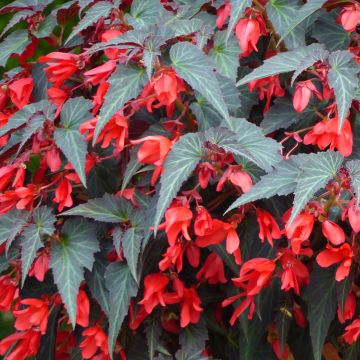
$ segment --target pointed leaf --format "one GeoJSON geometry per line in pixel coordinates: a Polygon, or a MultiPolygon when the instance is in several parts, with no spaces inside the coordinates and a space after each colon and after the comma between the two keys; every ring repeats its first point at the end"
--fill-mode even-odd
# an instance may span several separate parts
{"type": "Polygon", "coordinates": [[[241,51],[237,40],[235,36],[231,36],[226,44],[226,31],[220,31],[215,34],[214,43],[214,47],[210,50],[209,55],[215,65],[218,73],[233,80],[237,78],[237,70],[239,66],[239,55],[241,51]]]}
{"type": "Polygon", "coordinates": [[[164,171],[161,177],[161,184],[159,200],[157,204],[154,225],[156,230],[165,212],[165,211],[180,189],[184,181],[186,181],[193,171],[203,155],[202,144],[202,139],[199,133],[188,133],[190,134],[183,135],[177,143],[173,146],[164,163],[164,171]]]}
{"type": "Polygon", "coordinates": [[[56,218],[53,213],[51,209],[45,206],[42,206],[34,211],[33,216],[33,224],[31,224],[24,229],[22,236],[21,244],[22,248],[21,252],[22,268],[22,286],[23,286],[27,276],[29,270],[36,256],[37,251],[44,246],[41,239],[43,235],[51,235],[55,230],[54,223],[56,222],[56,218]]]}
{"type": "Polygon", "coordinates": [[[112,263],[107,268],[105,276],[107,288],[109,289],[110,293],[109,334],[108,341],[110,353],[113,351],[117,337],[124,319],[128,312],[131,297],[136,296],[138,290],[136,282],[131,274],[129,267],[125,264],[121,263],[112,263]]]}
{"type": "Polygon", "coordinates": [[[30,42],[28,35],[28,30],[16,30],[6,37],[4,41],[1,42],[0,62],[0,66],[5,66],[9,58],[13,54],[21,54],[26,48],[30,42]]]}
{"type": "Polygon", "coordinates": [[[88,27],[94,24],[102,18],[108,17],[111,11],[114,6],[111,2],[104,1],[100,1],[94,5],[88,10],[86,11],[85,16],[81,19],[77,25],[73,30],[66,41],[66,44],[75,36],[88,27]]]}
{"type": "Polygon", "coordinates": [[[228,109],[225,104],[221,89],[213,69],[213,65],[210,59],[197,47],[187,42],[182,42],[172,46],[170,50],[170,57],[175,70],[185,81],[191,85],[193,89],[198,91],[207,101],[209,101],[226,121],[229,117],[228,109]]]}
{"type": "Polygon", "coordinates": [[[164,9],[162,5],[159,0],[149,0],[145,1],[141,0],[134,0],[131,6],[130,13],[126,16],[126,20],[136,29],[142,28],[147,25],[151,25],[157,22],[158,20],[164,12],[164,9]]]}
{"type": "Polygon", "coordinates": [[[106,124],[117,111],[121,110],[126,103],[130,100],[137,97],[142,89],[146,82],[146,74],[144,69],[136,67],[122,65],[118,65],[117,70],[111,76],[108,81],[110,84],[110,88],[105,96],[105,100],[100,112],[100,117],[97,123],[93,141],[95,142],[101,131],[106,124]]]}
{"type": "Polygon", "coordinates": [[[329,59],[330,68],[328,76],[330,87],[334,89],[339,118],[339,130],[341,129],[345,119],[347,118],[351,103],[355,96],[355,90],[357,89],[359,81],[357,75],[360,70],[358,65],[354,62],[352,53],[346,51],[338,51],[330,54],[329,59]]]}
{"type": "Polygon", "coordinates": [[[331,322],[334,318],[336,312],[337,304],[335,282],[335,274],[333,268],[322,268],[316,265],[310,276],[310,283],[304,294],[305,301],[307,302],[308,308],[308,312],[307,317],[310,324],[310,333],[313,347],[314,359],[317,360],[322,360],[322,351],[324,342],[331,322]]]}
{"type": "Polygon", "coordinates": [[[99,198],[92,199],[87,202],[64,212],[60,215],[73,216],[81,216],[104,222],[113,223],[128,221],[132,215],[133,211],[132,205],[125,199],[115,195],[105,194],[103,197],[99,198]]]}
{"type": "Polygon", "coordinates": [[[126,260],[129,268],[134,279],[138,282],[137,269],[138,259],[140,252],[143,236],[137,229],[132,227],[127,230],[122,238],[122,242],[124,254],[126,260]]]}
{"type": "Polygon", "coordinates": [[[228,26],[226,40],[229,38],[231,33],[235,26],[242,17],[245,10],[252,5],[252,1],[250,0],[231,0],[231,9],[230,18],[228,26]]]}
{"type": "Polygon", "coordinates": [[[360,202],[360,160],[351,160],[353,161],[348,161],[346,164],[346,168],[348,171],[351,181],[351,187],[353,191],[356,196],[356,206],[358,206],[360,202]]]}
{"type": "Polygon", "coordinates": [[[62,227],[61,236],[61,240],[53,243],[51,257],[50,266],[53,272],[55,282],[59,290],[62,299],[65,305],[73,327],[75,327],[77,309],[77,305],[76,301],[79,288],[81,282],[84,278],[84,267],[91,272],[94,261],[94,253],[99,251],[99,247],[97,238],[95,225],[81,218],[67,220],[62,227]]]}
{"type": "Polygon", "coordinates": [[[239,86],[247,83],[251,81],[270,76],[293,71],[296,71],[302,62],[314,53],[319,51],[323,46],[319,44],[313,44],[308,46],[300,47],[298,49],[286,52],[280,53],[264,61],[264,64],[257,68],[249,74],[240,80],[236,85],[239,86]]]}
{"type": "Polygon", "coordinates": [[[151,320],[147,325],[145,328],[146,338],[148,346],[149,360],[154,360],[155,358],[155,352],[158,345],[161,334],[161,327],[160,327],[158,322],[154,320],[151,320]]]}
{"type": "Polygon", "coordinates": [[[315,154],[310,154],[306,162],[301,165],[302,171],[299,177],[298,183],[295,190],[294,204],[289,222],[291,224],[307,203],[317,191],[324,187],[327,183],[330,180],[335,176],[343,161],[343,157],[338,152],[328,151],[315,154]]]}

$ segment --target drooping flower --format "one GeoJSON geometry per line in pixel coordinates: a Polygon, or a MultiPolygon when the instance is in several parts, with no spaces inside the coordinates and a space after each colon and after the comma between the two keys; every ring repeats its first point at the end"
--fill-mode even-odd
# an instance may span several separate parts
{"type": "Polygon", "coordinates": [[[196,275],[196,279],[201,282],[207,281],[209,284],[226,283],[227,281],[224,274],[224,265],[222,260],[216,253],[212,252],[207,258],[204,263],[202,267],[196,275]]]}
{"type": "Polygon", "coordinates": [[[23,78],[12,82],[9,86],[9,95],[11,100],[17,107],[19,109],[23,108],[26,104],[28,104],[34,86],[32,78],[23,78]]]}
{"type": "Polygon", "coordinates": [[[198,173],[198,177],[200,186],[202,189],[206,189],[208,185],[210,178],[215,178],[216,172],[215,168],[208,162],[203,162],[198,165],[197,169],[198,173]]]}
{"type": "Polygon", "coordinates": [[[29,305],[25,309],[15,310],[14,309],[13,313],[16,318],[14,326],[17,330],[29,330],[33,327],[39,327],[41,334],[45,334],[47,329],[48,319],[49,313],[48,304],[44,301],[40,299],[31,298],[27,298],[20,301],[20,305],[29,305]]]}
{"type": "MultiPolygon", "coordinates": [[[[121,31],[117,29],[111,29],[107,30],[101,34],[101,41],[103,42],[107,42],[123,34],[123,31],[121,31]]],[[[104,52],[107,57],[112,60],[116,60],[121,54],[126,52],[126,49],[108,48],[110,49],[105,49],[104,52]]]]}
{"type": "Polygon", "coordinates": [[[354,317],[356,309],[356,297],[354,293],[355,292],[350,292],[347,296],[345,300],[344,307],[342,310],[339,303],[338,305],[337,314],[340,323],[345,323],[345,321],[350,320],[354,317]]]}
{"type": "Polygon", "coordinates": [[[87,327],[89,324],[90,303],[85,291],[80,289],[77,296],[77,305],[76,324],[77,324],[83,327],[87,327]]]}
{"type": "Polygon", "coordinates": [[[14,302],[18,297],[19,291],[16,283],[11,277],[9,274],[7,274],[0,277],[0,312],[8,312],[11,308],[11,307],[14,302]]]}
{"type": "Polygon", "coordinates": [[[98,111],[103,104],[105,99],[105,96],[110,86],[110,83],[106,82],[104,82],[99,85],[95,94],[93,97],[93,101],[92,102],[93,106],[93,110],[92,111],[93,115],[96,115],[98,111]]]}
{"type": "Polygon", "coordinates": [[[45,159],[48,166],[51,172],[56,172],[59,170],[60,170],[62,163],[60,155],[60,151],[56,146],[52,146],[46,153],[45,155],[45,159]]]}
{"type": "Polygon", "coordinates": [[[49,81],[52,82],[55,87],[59,87],[75,73],[79,68],[79,55],[69,53],[57,52],[52,52],[52,53],[42,56],[37,60],[40,62],[47,62],[48,67],[44,70],[46,74],[49,81]]]}
{"type": "Polygon", "coordinates": [[[319,253],[316,258],[317,263],[322,267],[328,267],[338,263],[340,263],[335,276],[336,281],[341,281],[346,278],[349,274],[354,254],[349,244],[344,242],[340,247],[336,248],[332,247],[331,245],[327,245],[325,250],[319,253]]]}
{"type": "Polygon", "coordinates": [[[270,213],[264,210],[256,209],[257,221],[260,227],[259,236],[259,237],[263,243],[265,239],[266,238],[270,245],[273,246],[273,239],[279,239],[281,236],[281,232],[279,227],[277,223],[270,213]]]}
{"type": "Polygon", "coordinates": [[[196,207],[197,215],[194,222],[194,231],[197,236],[202,236],[206,233],[212,229],[213,224],[213,220],[211,216],[205,208],[201,206],[196,207]]]}
{"type": "Polygon", "coordinates": [[[3,111],[4,107],[5,108],[8,98],[7,90],[6,85],[1,85],[0,88],[0,111],[3,111]]]}
{"type": "Polygon", "coordinates": [[[322,232],[324,236],[328,239],[331,244],[337,246],[345,242],[345,234],[342,228],[338,225],[332,221],[328,219],[326,219],[322,224],[322,232]]]}
{"type": "Polygon", "coordinates": [[[180,93],[186,91],[186,87],[184,82],[181,78],[177,76],[176,72],[171,68],[164,68],[156,73],[150,81],[145,87],[140,95],[140,99],[145,99],[139,102],[140,105],[145,105],[148,111],[152,113],[152,108],[159,108],[165,105],[166,111],[168,116],[171,116],[174,110],[174,104],[180,93]],[[158,103],[154,105],[157,100],[158,103]]]}
{"type": "Polygon", "coordinates": [[[168,241],[171,246],[175,245],[176,242],[180,233],[183,235],[186,240],[190,241],[191,239],[188,230],[193,216],[192,211],[188,208],[184,206],[171,206],[165,213],[165,222],[159,225],[159,230],[165,230],[167,235],[168,241]]]}
{"type": "Polygon", "coordinates": [[[232,254],[238,249],[240,244],[240,240],[236,231],[233,225],[222,221],[217,219],[213,219],[212,227],[206,231],[203,236],[197,236],[196,240],[196,244],[200,247],[206,247],[210,245],[218,244],[226,240],[226,249],[228,253],[232,254]]]}
{"type": "Polygon", "coordinates": [[[306,213],[299,214],[291,224],[287,223],[285,227],[285,232],[287,237],[291,243],[292,250],[295,254],[299,254],[301,247],[302,243],[308,240],[310,236],[314,226],[315,219],[314,215],[304,212],[306,213]]]}
{"type": "Polygon", "coordinates": [[[307,80],[305,81],[300,81],[297,83],[295,92],[293,98],[293,105],[296,111],[298,112],[302,112],[307,106],[311,98],[312,93],[313,94],[320,100],[322,100],[322,96],[311,80],[307,80]]]}
{"type": "Polygon", "coordinates": [[[65,178],[60,181],[55,191],[55,197],[53,200],[54,203],[58,203],[59,204],[58,209],[60,213],[64,208],[65,207],[70,207],[74,204],[73,203],[71,195],[72,191],[72,187],[70,181],[65,178]]]}
{"type": "Polygon", "coordinates": [[[355,30],[358,23],[359,23],[360,19],[360,5],[358,4],[353,4],[351,5],[345,6],[340,13],[338,19],[337,17],[337,22],[341,24],[346,31],[351,32],[355,30]]]}
{"type": "Polygon", "coordinates": [[[360,335],[360,317],[356,319],[344,329],[347,331],[343,334],[343,337],[347,343],[351,345],[352,344],[357,341],[357,340],[360,335]]]}
{"type": "Polygon", "coordinates": [[[348,212],[348,216],[349,222],[354,232],[358,233],[359,231],[360,233],[360,207],[355,206],[357,205],[353,205],[349,207],[348,212]]]}
{"type": "Polygon", "coordinates": [[[240,187],[244,193],[249,191],[252,185],[252,180],[249,174],[242,170],[243,169],[242,165],[230,165],[226,170],[220,179],[217,185],[216,190],[217,191],[221,191],[226,181],[230,181],[233,185],[240,187]]]}
{"type": "Polygon", "coordinates": [[[30,267],[29,276],[35,277],[39,282],[43,282],[45,277],[45,275],[49,268],[50,262],[50,256],[44,253],[39,256],[34,262],[31,268],[30,267]]]}
{"type": "Polygon", "coordinates": [[[229,17],[231,12],[231,4],[229,1],[225,0],[225,3],[221,5],[217,11],[217,15],[216,24],[219,29],[222,29],[224,25],[224,24],[229,17]]]}
{"type": "Polygon", "coordinates": [[[95,86],[99,84],[104,82],[115,69],[117,64],[113,61],[107,61],[101,65],[94,68],[90,70],[85,72],[84,75],[86,77],[86,81],[90,83],[95,86]]]}
{"type": "Polygon", "coordinates": [[[11,353],[6,356],[5,360],[24,360],[36,355],[38,351],[40,344],[41,335],[39,331],[28,330],[23,332],[17,332],[8,336],[0,341],[0,353],[3,357],[13,345],[15,345],[12,350],[11,353]]]}
{"type": "Polygon", "coordinates": [[[81,354],[84,359],[94,359],[95,354],[100,350],[105,355],[109,354],[108,343],[108,339],[106,334],[102,328],[99,324],[94,324],[96,325],[90,327],[83,331],[82,336],[83,334],[84,340],[80,344],[81,354]]]}
{"type": "Polygon", "coordinates": [[[281,280],[282,284],[281,289],[285,291],[289,291],[292,289],[294,290],[295,294],[300,295],[300,288],[305,285],[309,284],[309,278],[310,274],[306,266],[302,262],[292,255],[291,251],[285,251],[281,257],[280,261],[283,271],[281,276],[281,280]]]}
{"type": "Polygon", "coordinates": [[[162,254],[163,258],[159,263],[159,268],[162,272],[163,271],[167,270],[170,266],[175,266],[178,273],[182,271],[183,265],[183,259],[184,249],[185,251],[183,244],[176,244],[168,247],[166,251],[163,255],[162,254]]]}
{"type": "Polygon", "coordinates": [[[322,150],[328,147],[332,150],[337,149],[342,155],[346,157],[351,155],[352,151],[353,143],[353,135],[350,123],[348,119],[345,119],[341,130],[339,132],[338,125],[338,117],[336,116],[332,118],[324,121],[321,121],[314,125],[312,129],[305,135],[304,140],[304,145],[316,145],[322,150]]]}

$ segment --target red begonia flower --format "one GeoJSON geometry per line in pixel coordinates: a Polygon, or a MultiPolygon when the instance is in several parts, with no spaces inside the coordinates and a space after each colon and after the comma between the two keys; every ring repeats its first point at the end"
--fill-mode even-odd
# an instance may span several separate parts
{"type": "Polygon", "coordinates": [[[26,104],[28,104],[34,86],[32,78],[23,78],[12,82],[9,86],[9,95],[11,100],[17,107],[19,109],[23,108],[26,104]]]}
{"type": "Polygon", "coordinates": [[[83,334],[84,340],[80,344],[81,354],[84,359],[94,359],[94,356],[97,352],[99,350],[106,355],[109,353],[108,344],[108,339],[106,334],[102,328],[99,324],[94,324],[96,325],[90,327],[83,331],[82,336],[83,334]]]}
{"type": "Polygon", "coordinates": [[[227,281],[224,274],[224,265],[222,259],[215,253],[211,253],[207,258],[204,263],[202,267],[196,275],[196,279],[201,282],[207,281],[209,284],[226,283],[227,281]]]}
{"type": "Polygon", "coordinates": [[[350,292],[347,296],[345,300],[344,309],[341,309],[340,304],[338,304],[337,315],[340,322],[341,323],[345,323],[345,321],[350,320],[354,317],[355,314],[357,301],[356,300],[356,296],[354,292],[350,292]]]}
{"type": "Polygon", "coordinates": [[[85,72],[84,75],[86,77],[86,81],[91,83],[94,86],[104,82],[108,77],[115,69],[116,68],[116,64],[115,62],[110,60],[97,67],[85,72]]]}
{"type": "Polygon", "coordinates": [[[19,292],[16,281],[13,280],[9,274],[7,274],[0,277],[0,311],[3,312],[7,312],[10,310],[13,303],[18,297],[19,292]]]}
{"type": "Polygon", "coordinates": [[[337,246],[345,242],[345,234],[342,228],[338,225],[330,220],[326,219],[322,224],[322,232],[324,236],[328,239],[331,244],[337,246]]]}
{"type": "Polygon", "coordinates": [[[65,178],[60,181],[55,191],[55,197],[53,200],[54,203],[58,203],[59,204],[58,209],[60,213],[64,208],[65,207],[71,207],[73,203],[71,195],[72,191],[72,187],[70,181],[65,178]]]}
{"type": "Polygon", "coordinates": [[[360,5],[358,4],[353,4],[351,5],[345,6],[340,13],[338,19],[337,17],[337,22],[341,24],[346,31],[351,32],[355,30],[360,20],[360,5]]]}
{"type": "Polygon", "coordinates": [[[46,254],[41,254],[34,262],[29,272],[29,276],[32,276],[36,278],[39,282],[43,282],[45,277],[46,272],[49,270],[50,260],[50,256],[46,254]]]}
{"type": "Polygon", "coordinates": [[[56,172],[59,170],[60,170],[62,163],[60,155],[60,151],[56,146],[52,146],[46,153],[45,155],[45,159],[48,166],[51,172],[56,172]]]}
{"type": "Polygon", "coordinates": [[[225,3],[221,5],[217,11],[217,15],[216,24],[219,29],[222,29],[224,25],[224,24],[229,17],[231,12],[231,3],[227,0],[225,0],[225,3]]]}
{"type": "Polygon", "coordinates": [[[356,319],[344,329],[347,331],[343,334],[343,337],[347,343],[351,345],[352,344],[357,341],[357,340],[360,335],[360,317],[356,319]]]}
{"type": "Polygon", "coordinates": [[[244,171],[242,171],[242,165],[233,165],[229,166],[220,179],[217,185],[216,191],[221,191],[226,181],[230,181],[233,185],[240,187],[244,193],[249,191],[252,185],[252,180],[249,174],[244,171]]]}
{"type": "Polygon", "coordinates": [[[79,290],[77,297],[77,305],[76,324],[77,324],[83,327],[88,327],[89,323],[90,303],[85,291],[83,290],[79,290]]]}
{"type": "Polygon", "coordinates": [[[273,247],[273,239],[279,239],[281,236],[281,232],[279,227],[277,223],[270,213],[264,210],[262,210],[256,209],[257,221],[259,225],[260,229],[259,233],[259,237],[263,243],[265,239],[266,238],[270,245],[273,247]]]}
{"type": "Polygon", "coordinates": [[[302,112],[307,106],[310,100],[312,94],[315,94],[318,99],[322,101],[322,96],[321,94],[314,85],[311,80],[305,80],[307,81],[302,81],[297,83],[295,92],[293,98],[293,105],[296,111],[298,112],[302,112]]]}
{"type": "MultiPolygon", "coordinates": [[[[103,42],[107,42],[123,34],[123,31],[121,31],[117,29],[109,29],[101,34],[101,41],[103,42]]],[[[105,49],[104,52],[107,57],[112,60],[116,60],[120,55],[126,53],[126,49],[108,48],[110,49],[105,49]]]]}
{"type": "Polygon", "coordinates": [[[355,206],[357,205],[353,205],[349,207],[348,212],[348,216],[349,222],[354,232],[358,233],[359,231],[360,233],[360,207],[355,206]]]}
{"type": "Polygon", "coordinates": [[[201,206],[196,207],[197,215],[194,222],[194,231],[197,236],[202,236],[212,229],[213,225],[213,220],[211,216],[205,208],[201,206]]]}

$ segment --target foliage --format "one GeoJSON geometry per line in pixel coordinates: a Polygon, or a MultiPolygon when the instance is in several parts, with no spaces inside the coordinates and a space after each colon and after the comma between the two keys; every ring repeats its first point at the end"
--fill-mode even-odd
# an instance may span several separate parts
{"type": "Polygon", "coordinates": [[[19,0],[2,2],[0,10],[0,313],[13,316],[13,334],[0,340],[0,355],[7,359],[149,359],[153,360],[258,359],[358,359],[360,355],[360,198],[359,85],[360,43],[359,31],[360,11],[359,1],[315,0],[19,0]]]}

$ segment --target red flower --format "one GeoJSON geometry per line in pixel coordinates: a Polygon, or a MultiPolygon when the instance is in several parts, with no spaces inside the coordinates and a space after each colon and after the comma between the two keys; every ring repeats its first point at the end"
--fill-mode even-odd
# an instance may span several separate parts
{"type": "Polygon", "coordinates": [[[164,68],[156,73],[150,81],[145,87],[140,95],[140,99],[147,99],[140,102],[140,105],[146,105],[147,110],[152,113],[152,107],[157,108],[164,106],[166,106],[166,111],[168,116],[171,116],[174,110],[174,104],[180,93],[186,91],[186,87],[184,81],[178,77],[175,71],[171,68],[164,68]],[[159,101],[156,105],[152,105],[155,101],[159,101]]]}
{"type": "Polygon", "coordinates": [[[17,209],[21,210],[27,208],[32,209],[33,205],[34,198],[36,195],[37,191],[35,185],[31,184],[30,184],[24,187],[18,187],[15,191],[16,197],[17,195],[20,200],[19,200],[16,205],[17,209]]]}
{"type": "MultiPolygon", "coordinates": [[[[242,302],[235,310],[230,319],[230,323],[232,327],[233,326],[237,318],[248,308],[249,308],[248,319],[252,319],[254,311],[255,311],[255,306],[254,297],[252,296],[246,296],[244,300],[242,302]]],[[[246,294],[242,293],[231,297],[227,299],[222,302],[222,306],[225,307],[229,305],[240,298],[246,294]]]]}
{"type": "Polygon", "coordinates": [[[76,324],[77,324],[83,327],[87,327],[89,325],[89,321],[90,303],[85,291],[81,290],[79,290],[77,297],[77,307],[76,324]]]}
{"type": "Polygon", "coordinates": [[[48,67],[44,70],[46,74],[49,81],[53,83],[55,87],[59,87],[67,80],[78,70],[79,60],[79,56],[74,54],[68,53],[57,52],[53,52],[45,56],[41,56],[38,60],[40,62],[47,62],[48,67]]]}
{"type": "Polygon", "coordinates": [[[196,279],[201,282],[207,281],[209,284],[226,283],[227,281],[224,274],[224,267],[223,262],[219,256],[215,253],[211,253],[207,258],[204,264],[196,276],[196,279]]]}
{"type": "Polygon", "coordinates": [[[199,206],[195,209],[197,210],[197,215],[194,222],[194,231],[197,236],[202,236],[212,229],[213,225],[213,220],[211,216],[205,208],[201,206],[199,206]]]}
{"type": "Polygon", "coordinates": [[[307,106],[310,100],[312,94],[315,94],[318,99],[322,101],[322,96],[321,94],[314,85],[311,80],[305,80],[307,81],[302,81],[297,83],[296,89],[293,98],[293,105],[296,111],[298,112],[302,112],[307,106]]]}
{"type": "Polygon", "coordinates": [[[207,188],[210,178],[215,178],[216,172],[215,168],[208,162],[203,162],[205,163],[200,163],[197,168],[199,181],[200,187],[203,189],[207,188]]]}
{"type": "Polygon", "coordinates": [[[83,359],[93,359],[99,349],[105,355],[109,354],[108,343],[108,339],[106,334],[103,330],[99,324],[95,324],[95,325],[83,331],[82,335],[84,336],[84,340],[80,344],[81,351],[83,359]]]}
{"type": "Polygon", "coordinates": [[[190,236],[188,232],[188,228],[190,225],[193,215],[191,210],[186,207],[182,206],[175,206],[169,208],[165,213],[165,222],[159,225],[159,230],[165,230],[167,235],[168,241],[171,246],[175,245],[176,242],[180,233],[183,235],[186,240],[191,240],[190,236]]]}
{"type": "Polygon", "coordinates": [[[6,356],[5,360],[24,360],[36,355],[38,351],[40,344],[41,334],[37,331],[30,330],[23,332],[18,332],[10,335],[0,341],[0,353],[3,357],[13,345],[16,345],[12,348],[12,352],[6,356]]]}
{"type": "Polygon", "coordinates": [[[353,4],[351,5],[345,6],[340,13],[338,19],[337,17],[337,22],[341,24],[346,31],[351,32],[355,30],[358,23],[359,23],[360,19],[360,5],[358,4],[353,4]]]}
{"type": "Polygon", "coordinates": [[[278,75],[272,76],[261,79],[255,80],[249,82],[249,91],[253,92],[254,88],[258,90],[258,95],[260,100],[266,99],[266,103],[264,109],[265,114],[270,108],[270,104],[272,96],[281,97],[285,95],[285,91],[281,86],[278,75]]]}
{"type": "Polygon", "coordinates": [[[252,180],[250,176],[246,172],[241,170],[243,168],[242,165],[233,165],[229,166],[220,179],[217,185],[216,191],[221,191],[226,181],[230,181],[233,185],[238,186],[241,188],[244,193],[249,191],[252,185],[252,180]]]}
{"type": "Polygon", "coordinates": [[[24,182],[25,175],[25,171],[24,167],[20,165],[20,166],[9,165],[1,168],[0,169],[0,192],[2,191],[10,184],[11,180],[13,180],[12,185],[13,188],[22,187],[24,182]]]}
{"type": "Polygon", "coordinates": [[[56,172],[59,170],[60,170],[62,163],[60,155],[60,151],[56,146],[52,146],[46,153],[45,155],[45,159],[48,166],[51,172],[56,172]]]}
{"type": "Polygon", "coordinates": [[[231,4],[229,1],[225,0],[225,3],[221,5],[217,11],[217,15],[216,24],[219,29],[222,29],[226,20],[227,20],[230,15],[231,11],[231,4]]]}
{"type": "Polygon", "coordinates": [[[12,82],[9,86],[9,93],[11,101],[20,109],[24,107],[29,101],[33,88],[34,87],[32,78],[23,78],[12,82]]]}
{"type": "Polygon", "coordinates": [[[295,218],[291,225],[287,222],[285,229],[286,235],[291,242],[292,251],[296,254],[300,253],[302,243],[308,240],[310,236],[314,226],[315,219],[314,215],[307,213],[302,213],[295,218]]]}
{"type": "Polygon", "coordinates": [[[355,320],[349,325],[345,328],[346,332],[343,335],[343,337],[347,343],[351,345],[352,344],[357,340],[360,334],[360,317],[355,320]]]}
{"type": "Polygon", "coordinates": [[[93,111],[91,112],[95,115],[103,104],[104,102],[105,96],[110,86],[111,85],[107,82],[102,82],[97,89],[96,93],[93,97],[93,103],[92,101],[93,107],[93,111]]]}
{"type": "Polygon", "coordinates": [[[340,246],[341,247],[335,248],[329,245],[326,246],[326,250],[324,250],[317,255],[316,260],[320,267],[328,267],[334,265],[332,264],[340,263],[335,276],[336,281],[341,281],[346,278],[349,274],[352,262],[354,255],[350,246],[348,243],[345,243],[340,246]]]}
{"type": "Polygon", "coordinates": [[[90,70],[84,73],[85,78],[86,76],[86,81],[91,83],[94,86],[104,82],[108,77],[115,69],[117,64],[113,61],[107,61],[101,65],[90,70]]]}
{"type": "MultiPolygon", "coordinates": [[[[110,29],[101,34],[101,41],[103,42],[107,42],[123,34],[123,32],[119,30],[115,29],[110,29]]],[[[109,49],[105,49],[104,52],[107,57],[112,60],[116,60],[119,56],[121,54],[126,52],[126,49],[123,49],[111,48],[109,49]]]]}
{"type": "Polygon", "coordinates": [[[6,86],[2,85],[1,87],[0,85],[0,111],[1,111],[5,108],[8,98],[6,86]]]}
{"type": "Polygon", "coordinates": [[[235,28],[235,33],[242,51],[241,56],[248,57],[254,50],[258,52],[258,50],[256,45],[261,35],[267,35],[266,26],[264,19],[260,13],[256,13],[256,18],[246,18],[239,20],[235,28]]]}
{"type": "Polygon", "coordinates": [[[11,278],[9,274],[7,274],[0,277],[0,312],[7,312],[10,310],[14,300],[18,298],[19,291],[16,285],[17,285],[15,281],[11,278]]]}
{"type": "Polygon", "coordinates": [[[348,212],[348,216],[349,222],[354,232],[358,233],[360,230],[360,207],[355,206],[357,205],[353,205],[349,207],[348,212]]]}
{"type": "Polygon", "coordinates": [[[280,258],[280,262],[283,269],[281,278],[282,284],[281,289],[285,291],[289,291],[292,289],[294,289],[295,294],[300,295],[300,287],[309,284],[309,272],[306,266],[299,260],[292,255],[290,251],[286,251],[280,258]]]}
{"type": "Polygon", "coordinates": [[[353,141],[353,135],[350,123],[348,119],[345,119],[342,129],[339,132],[338,125],[338,118],[337,116],[325,121],[321,121],[314,126],[312,130],[307,133],[304,138],[304,144],[307,145],[311,144],[316,145],[322,150],[329,146],[331,150],[337,149],[342,155],[346,157],[351,155],[352,151],[353,141]]]}
{"type": "Polygon", "coordinates": [[[70,181],[65,178],[60,181],[60,182],[55,191],[55,197],[53,200],[54,203],[58,203],[59,204],[58,209],[60,213],[64,208],[65,207],[71,207],[73,204],[72,197],[71,199],[72,187],[70,181]]]}
{"type": "Polygon", "coordinates": [[[145,277],[144,282],[144,298],[138,303],[143,305],[147,313],[150,314],[157,305],[159,304],[166,307],[165,296],[165,289],[169,282],[169,278],[161,273],[153,273],[155,274],[150,274],[145,277]]]}
{"type": "Polygon", "coordinates": [[[176,269],[178,273],[182,270],[183,266],[183,262],[184,246],[181,244],[176,244],[168,247],[165,254],[162,254],[163,258],[159,263],[159,268],[162,272],[163,271],[167,270],[171,265],[176,266],[176,269]]]}
{"type": "Polygon", "coordinates": [[[238,249],[240,244],[240,240],[236,231],[233,224],[226,223],[221,221],[217,219],[213,219],[213,224],[212,228],[208,230],[201,236],[197,236],[196,240],[196,244],[200,247],[206,247],[210,245],[218,244],[226,240],[226,249],[228,253],[232,254],[238,249]]]}
{"type": "Polygon", "coordinates": [[[298,304],[294,303],[294,308],[293,306],[292,314],[296,323],[299,327],[305,328],[307,323],[306,320],[304,313],[302,309],[298,304]]]}
{"type": "Polygon", "coordinates": [[[44,300],[38,299],[27,298],[20,301],[20,305],[29,305],[27,308],[19,310],[14,310],[13,313],[16,318],[15,324],[14,325],[17,330],[29,330],[33,327],[39,327],[41,334],[45,334],[47,329],[48,319],[49,314],[48,305],[44,300]]]}
{"type": "Polygon", "coordinates": [[[265,239],[266,238],[270,245],[273,247],[273,239],[279,239],[281,236],[280,228],[279,227],[275,220],[269,212],[262,210],[256,209],[257,219],[260,229],[259,233],[259,237],[263,243],[265,239]]]}
{"type": "Polygon", "coordinates": [[[341,244],[345,242],[345,234],[341,227],[335,223],[327,219],[322,224],[322,232],[324,236],[328,239],[331,244],[336,246],[341,244]]]}
{"type": "Polygon", "coordinates": [[[50,260],[50,256],[46,254],[42,254],[35,260],[29,272],[29,276],[31,276],[35,277],[38,281],[43,282],[45,277],[45,275],[49,268],[50,260]]]}
{"type": "Polygon", "coordinates": [[[356,309],[356,297],[354,293],[350,292],[347,296],[345,302],[343,311],[340,306],[338,306],[337,313],[340,323],[345,323],[345,321],[350,320],[354,317],[356,309]]]}

